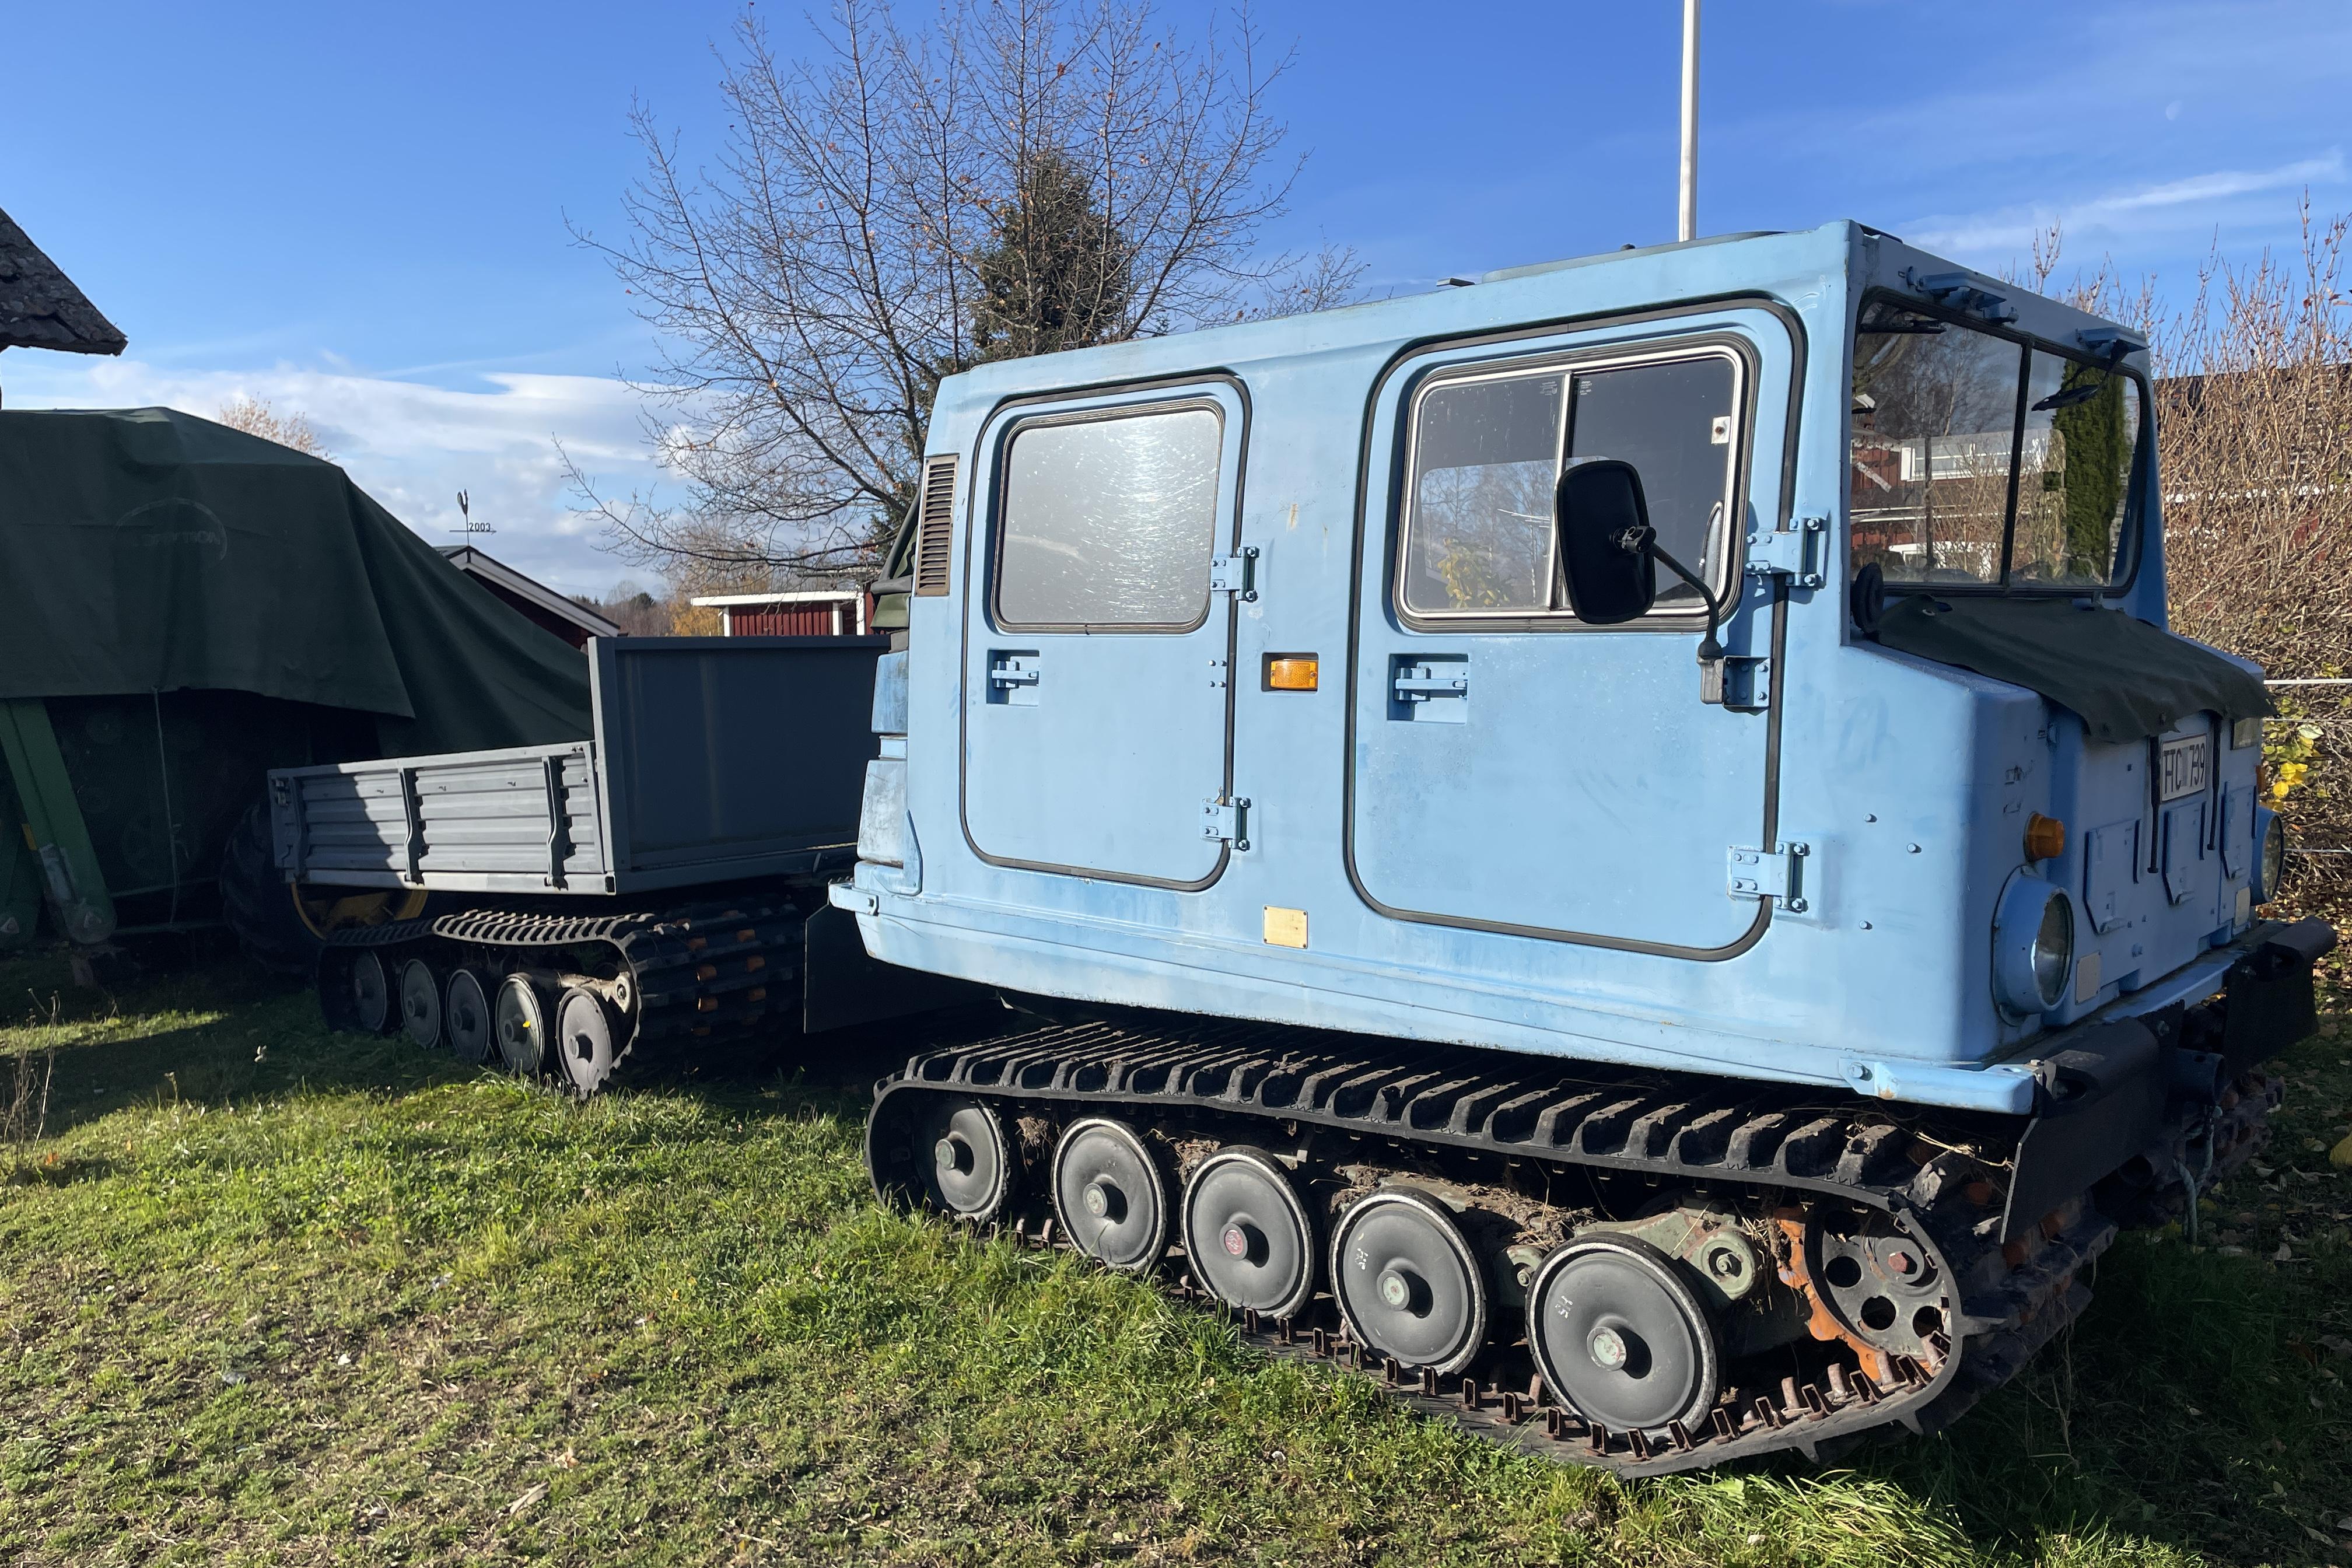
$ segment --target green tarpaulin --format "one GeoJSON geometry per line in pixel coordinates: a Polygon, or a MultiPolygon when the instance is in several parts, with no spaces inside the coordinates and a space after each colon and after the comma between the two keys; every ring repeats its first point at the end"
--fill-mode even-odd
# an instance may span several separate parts
{"type": "Polygon", "coordinates": [[[185,689],[230,689],[373,713],[383,755],[473,750],[586,739],[591,728],[585,657],[497,600],[366,495],[337,467],[199,417],[154,407],[122,411],[0,411],[0,699],[141,694],[185,689]]]}
{"type": "Polygon", "coordinates": [[[2223,657],[2117,610],[2079,608],[2068,599],[1955,595],[1913,595],[1887,605],[1878,632],[1882,645],[2033,690],[2081,716],[2092,739],[2114,744],[2159,735],[2198,711],[2218,710],[2226,721],[2275,711],[2261,679],[2223,657]]]}

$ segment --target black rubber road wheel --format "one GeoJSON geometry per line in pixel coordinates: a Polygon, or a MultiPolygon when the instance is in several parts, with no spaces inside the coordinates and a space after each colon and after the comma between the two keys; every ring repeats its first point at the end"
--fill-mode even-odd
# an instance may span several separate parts
{"type": "Polygon", "coordinates": [[[394,1015],[391,982],[379,953],[370,950],[360,950],[350,958],[346,991],[352,1009],[352,1020],[363,1033],[381,1034],[388,1032],[394,1015]]]}
{"type": "Polygon", "coordinates": [[[596,993],[576,985],[564,990],[557,1009],[555,1052],[569,1087],[575,1097],[584,1100],[595,1093],[611,1076],[617,1059],[609,1015],[596,993]]]}
{"type": "Polygon", "coordinates": [[[969,1099],[941,1099],[930,1109],[919,1135],[929,1152],[923,1165],[925,1194],[935,1206],[971,1222],[984,1223],[1001,1215],[1014,1188],[1016,1164],[1002,1122],[989,1107],[969,1099]]]}
{"type": "Polygon", "coordinates": [[[1469,1364],[1483,1347],[1486,1337],[1487,1297],[1484,1275],[1471,1245],[1445,1205],[1425,1194],[1404,1187],[1375,1191],[1351,1206],[1334,1228],[1330,1265],[1333,1290],[1349,1329],[1358,1340],[1408,1364],[1452,1373],[1469,1364]]]}
{"type": "Polygon", "coordinates": [[[412,958],[402,966],[400,980],[400,1009],[404,1028],[414,1044],[426,1049],[438,1048],[444,1042],[444,1016],[441,978],[424,958],[412,958]]]}
{"type": "Polygon", "coordinates": [[[1547,1256],[1530,1280],[1528,1300],[1528,1342],[1548,1386],[1589,1420],[1616,1431],[1663,1433],[1674,1420],[1696,1428],[1715,1404],[1719,1391],[1719,1353],[1714,1329],[1696,1293],[1665,1255],[1634,1237],[1605,1234],[1577,1238],[1547,1256]]]}
{"type": "Polygon", "coordinates": [[[495,1037],[500,1061],[508,1071],[519,1076],[535,1078],[545,1070],[550,1035],[546,1023],[546,1010],[539,989],[528,976],[519,973],[507,975],[498,988],[493,1009],[495,1037]]]}
{"type": "Polygon", "coordinates": [[[1139,1273],[1151,1268],[1166,1252],[1171,1235],[1172,1205],[1163,1168],[1137,1133],[1115,1120],[1087,1117],[1069,1127],[1057,1146],[1053,1167],[1054,1203],[1062,1228],[1080,1251],[1112,1268],[1139,1273]]]}
{"type": "Polygon", "coordinates": [[[450,971],[444,990],[444,1030],[449,1046],[461,1061],[478,1064],[488,1058],[493,1042],[492,1009],[478,973],[471,968],[460,966],[450,971]]]}
{"type": "Polygon", "coordinates": [[[1314,1296],[1317,1254],[1315,1230],[1308,1213],[1277,1161],[1255,1148],[1233,1147],[1216,1151],[1194,1168],[1186,1184],[1182,1205],[1182,1237],[1195,1282],[1223,1301],[1279,1319],[1297,1315],[1314,1296]]]}

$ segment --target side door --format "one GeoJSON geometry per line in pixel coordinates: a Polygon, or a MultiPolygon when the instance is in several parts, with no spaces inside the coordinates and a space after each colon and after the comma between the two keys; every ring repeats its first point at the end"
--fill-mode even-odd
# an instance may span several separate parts
{"type": "Polygon", "coordinates": [[[1782,523],[1798,337],[1780,312],[1759,305],[1524,341],[1435,349],[1393,368],[1376,394],[1351,677],[1348,847],[1351,874],[1366,900],[1392,918],[1690,957],[1728,957],[1762,931],[1759,900],[1730,889],[1726,860],[1732,849],[1765,847],[1772,768],[1769,696],[1787,677],[1770,658],[1775,595],[1740,574],[1748,537],[1782,523]],[[1643,620],[1612,628],[1582,626],[1569,611],[1553,550],[1551,495],[1564,464],[1603,457],[1633,463],[1662,546],[1705,580],[1727,607],[1725,689],[1705,691],[1696,654],[1706,618],[1699,595],[1662,571],[1658,605],[1643,620]]]}
{"type": "Polygon", "coordinates": [[[1232,598],[1212,583],[1236,535],[1246,405],[1235,384],[1209,380],[1197,384],[1014,405],[994,415],[983,435],[972,510],[985,521],[971,552],[964,615],[962,784],[963,828],[975,853],[993,863],[1045,871],[1188,889],[1205,887],[1222,872],[1229,852],[1218,805],[1230,785],[1232,598]]]}

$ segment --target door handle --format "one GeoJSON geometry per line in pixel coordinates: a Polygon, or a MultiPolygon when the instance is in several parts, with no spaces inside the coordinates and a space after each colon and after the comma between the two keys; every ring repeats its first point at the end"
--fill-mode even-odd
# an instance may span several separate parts
{"type": "Polygon", "coordinates": [[[1041,672],[1034,668],[1025,668],[1013,665],[991,668],[990,679],[992,685],[1005,689],[1038,685],[1041,672]]]}

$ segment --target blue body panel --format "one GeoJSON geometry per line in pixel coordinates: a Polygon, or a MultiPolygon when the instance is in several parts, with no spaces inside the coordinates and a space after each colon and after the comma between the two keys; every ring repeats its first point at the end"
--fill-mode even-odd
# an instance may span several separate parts
{"type": "MultiPolygon", "coordinates": [[[[2032,1102],[2032,1059],[2080,1019],[2116,1010],[2248,932],[2254,757],[2208,714],[2189,721],[2213,734],[2213,789],[2173,821],[2170,879],[2148,782],[2151,747],[2086,745],[2079,721],[2030,691],[1855,639],[1843,604],[1852,321],[1864,291],[1955,268],[1856,225],[1621,254],[1380,304],[983,367],[941,385],[929,449],[960,457],[946,592],[911,599],[908,648],[885,659],[858,876],[835,900],[857,910],[869,951],[887,962],[1047,995],[1245,1017],[1570,1058],[1833,1085],[1925,1102],[2021,1112],[2032,1102]],[[1479,363],[1643,352],[1720,344],[1741,366],[1740,453],[1726,648],[1757,675],[1762,700],[1702,702],[1691,615],[1562,633],[1415,624],[1391,582],[1406,401],[1432,373],[1479,363]],[[1255,551],[1246,592],[1215,592],[1201,626],[1178,633],[1013,632],[992,618],[998,457],[1008,421],[1109,403],[1209,398],[1225,412],[1217,551],[1255,551]],[[2013,876],[2042,874],[2070,894],[2083,955],[2059,1009],[2025,1018],[2003,1012],[1990,979],[1994,907],[2013,876]],[[1729,854],[1801,845],[1802,897],[1775,906],[1727,882],[1729,854]],[[1817,518],[1820,585],[1737,571],[1817,518]],[[2020,846],[2032,813],[2069,824],[2065,854],[2029,869],[2020,846]],[[1314,654],[1317,690],[1266,689],[1266,658],[1314,654]],[[1204,806],[1247,801],[1221,840],[1200,836],[1204,806]],[[1038,660],[1034,683],[993,680],[1022,656],[1038,660]],[[1400,675],[1434,682],[1441,695],[1400,696],[1400,675]]],[[[2137,574],[2119,606],[2163,625],[2161,532],[2150,502],[2137,574]]],[[[2017,330],[2071,347],[2095,320],[2046,300],[2012,294],[2017,330]]]]}

